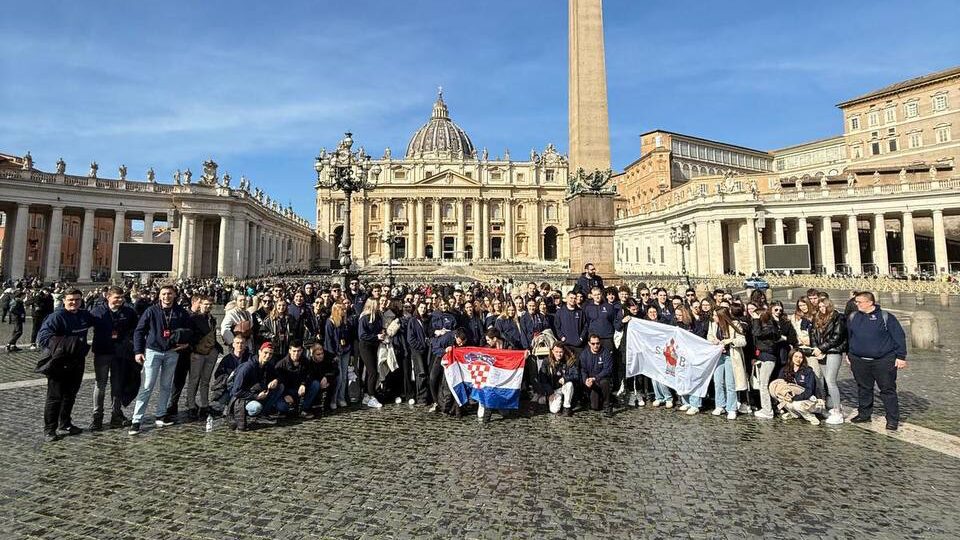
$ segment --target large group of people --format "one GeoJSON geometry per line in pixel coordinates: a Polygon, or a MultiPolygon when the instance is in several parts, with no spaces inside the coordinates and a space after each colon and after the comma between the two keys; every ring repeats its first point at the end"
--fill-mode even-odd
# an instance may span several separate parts
{"type": "MultiPolygon", "coordinates": [[[[520,410],[501,414],[557,414],[567,416],[589,408],[611,416],[616,408],[673,407],[691,416],[707,410],[732,420],[748,414],[760,420],[802,418],[813,424],[871,421],[875,386],[884,402],[887,429],[897,430],[899,419],[896,390],[896,371],[906,366],[905,334],[895,316],[880,308],[871,292],[857,292],[841,304],[826,293],[812,289],[788,307],[756,290],[746,298],[720,288],[700,296],[692,287],[679,296],[646,284],[607,286],[590,263],[566,293],[548,283],[503,282],[389,287],[352,278],[346,287],[302,278],[247,282],[197,281],[96,289],[88,295],[73,287],[60,290],[57,308],[38,324],[35,342],[43,353],[37,369],[49,378],[43,430],[49,441],[84,431],[73,423],[72,412],[90,347],[93,351],[95,378],[93,417],[88,429],[125,428],[131,436],[142,432],[152,400],[155,427],[223,417],[231,428],[244,432],[254,423],[272,424],[290,418],[312,419],[345,408],[379,409],[390,402],[460,417],[475,404],[456,402],[444,379],[443,358],[452,348],[470,346],[526,351],[520,410]],[[633,318],[679,327],[723,349],[707,395],[676,395],[671,388],[644,375],[626,377],[624,360],[629,340],[628,325],[633,318]],[[847,419],[842,411],[838,378],[846,358],[859,389],[857,415],[847,419]],[[225,304],[223,316],[217,321],[211,306],[225,304]],[[104,421],[108,384],[110,417],[104,421]],[[129,419],[123,410],[132,405],[129,419]]],[[[479,422],[489,421],[492,411],[476,406],[479,422]]]]}

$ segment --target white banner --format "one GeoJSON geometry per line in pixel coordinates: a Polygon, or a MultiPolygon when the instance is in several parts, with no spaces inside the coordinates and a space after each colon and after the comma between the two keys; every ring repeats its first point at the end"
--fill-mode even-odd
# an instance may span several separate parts
{"type": "Polygon", "coordinates": [[[722,348],[712,344],[690,332],[674,326],[640,319],[632,318],[628,324],[626,336],[627,342],[625,365],[627,378],[642,374],[673,389],[680,395],[697,395],[701,397],[705,395],[722,352],[722,348]]]}

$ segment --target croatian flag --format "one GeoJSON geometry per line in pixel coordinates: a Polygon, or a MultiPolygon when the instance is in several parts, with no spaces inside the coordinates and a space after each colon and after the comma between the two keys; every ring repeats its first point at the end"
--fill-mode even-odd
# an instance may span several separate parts
{"type": "Polygon", "coordinates": [[[471,398],[489,409],[518,409],[526,352],[521,350],[507,350],[473,347],[455,347],[442,358],[446,382],[459,406],[463,405],[471,398]]]}

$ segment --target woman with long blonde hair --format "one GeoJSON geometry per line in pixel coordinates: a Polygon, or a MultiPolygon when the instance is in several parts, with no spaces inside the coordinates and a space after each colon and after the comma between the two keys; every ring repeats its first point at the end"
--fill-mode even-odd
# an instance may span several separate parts
{"type": "Polygon", "coordinates": [[[813,359],[811,363],[819,363],[820,370],[813,369],[819,387],[825,387],[827,391],[827,402],[829,409],[829,417],[825,420],[827,424],[843,424],[843,418],[840,401],[838,382],[838,377],[843,355],[847,349],[847,339],[846,318],[836,310],[832,301],[828,297],[819,300],[813,320],[813,325],[810,335],[813,359]]]}
{"type": "Polygon", "coordinates": [[[352,330],[350,322],[346,314],[346,307],[340,303],[334,303],[331,308],[331,313],[325,324],[323,347],[326,354],[335,361],[339,369],[339,374],[334,398],[331,402],[331,409],[347,406],[346,396],[347,378],[350,358],[352,351],[352,330]]]}
{"type": "Polygon", "coordinates": [[[379,374],[377,366],[379,345],[384,339],[384,331],[383,320],[379,307],[378,299],[370,298],[365,303],[358,321],[358,341],[359,355],[364,369],[366,392],[361,403],[372,408],[381,408],[382,406],[375,396],[378,384],[379,374]]]}

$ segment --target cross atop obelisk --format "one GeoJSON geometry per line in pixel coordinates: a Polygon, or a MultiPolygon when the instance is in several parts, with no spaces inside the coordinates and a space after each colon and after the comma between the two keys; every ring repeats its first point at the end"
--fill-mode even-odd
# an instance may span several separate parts
{"type": "Polygon", "coordinates": [[[569,0],[569,71],[568,75],[569,93],[569,163],[571,174],[582,168],[588,173],[598,169],[604,171],[611,169],[602,12],[602,0],[569,0]]]}

